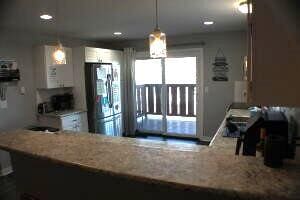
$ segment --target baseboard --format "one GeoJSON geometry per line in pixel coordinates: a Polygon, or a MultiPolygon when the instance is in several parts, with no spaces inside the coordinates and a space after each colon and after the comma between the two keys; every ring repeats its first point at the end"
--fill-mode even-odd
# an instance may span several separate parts
{"type": "Polygon", "coordinates": [[[212,138],[211,136],[202,136],[201,135],[200,140],[206,142],[211,142],[212,138]]]}
{"type": "Polygon", "coordinates": [[[5,176],[13,172],[13,170],[11,166],[9,167],[7,167],[0,170],[0,176],[5,176]]]}

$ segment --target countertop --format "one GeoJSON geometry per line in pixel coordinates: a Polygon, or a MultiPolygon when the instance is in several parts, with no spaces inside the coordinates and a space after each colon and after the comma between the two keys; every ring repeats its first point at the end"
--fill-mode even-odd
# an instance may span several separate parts
{"type": "Polygon", "coordinates": [[[38,114],[38,116],[43,116],[50,117],[61,118],[72,115],[84,112],[86,112],[86,110],[75,109],[73,110],[69,110],[59,111],[49,112],[51,113],[38,114]]]}
{"type": "Polygon", "coordinates": [[[297,148],[298,157],[294,160],[286,160],[282,169],[274,169],[264,166],[262,158],[256,157],[234,156],[236,139],[222,137],[224,122],[223,122],[210,146],[184,145],[170,145],[159,142],[147,141],[142,139],[111,137],[89,134],[70,134],[62,132],[58,134],[46,134],[22,130],[0,134],[0,148],[11,152],[23,154],[54,162],[77,167],[93,172],[104,173],[114,176],[123,176],[134,180],[150,182],[156,184],[165,184],[183,189],[202,191],[209,191],[219,195],[217,199],[224,197],[239,199],[300,199],[300,152],[297,148]]]}

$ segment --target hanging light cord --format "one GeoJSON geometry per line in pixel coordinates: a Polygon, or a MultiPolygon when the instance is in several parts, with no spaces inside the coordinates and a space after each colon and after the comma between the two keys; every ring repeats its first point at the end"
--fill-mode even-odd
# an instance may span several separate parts
{"type": "Polygon", "coordinates": [[[59,47],[60,43],[60,38],[59,27],[59,23],[58,25],[59,21],[58,10],[59,9],[58,0],[55,0],[55,7],[56,21],[55,26],[56,24],[56,34],[58,45],[59,47]]]}
{"type": "Polygon", "coordinates": [[[158,0],[156,0],[156,29],[160,28],[159,27],[158,20],[158,0]]]}

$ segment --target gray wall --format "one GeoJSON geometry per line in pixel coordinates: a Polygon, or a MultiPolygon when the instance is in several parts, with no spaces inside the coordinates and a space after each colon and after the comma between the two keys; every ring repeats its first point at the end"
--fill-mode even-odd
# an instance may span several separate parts
{"type": "MultiPolygon", "coordinates": [[[[242,69],[244,56],[246,55],[246,32],[224,32],[222,33],[210,33],[195,35],[175,37],[167,37],[168,41],[167,41],[169,48],[180,48],[203,47],[204,51],[204,87],[208,87],[208,92],[205,93],[204,102],[204,135],[210,137],[214,135],[221,122],[224,118],[227,106],[233,102],[234,85],[234,81],[238,80],[242,80],[242,69]],[[222,49],[228,61],[230,70],[228,74],[229,78],[229,82],[216,82],[212,81],[213,73],[212,71],[214,59],[219,48],[222,49]]],[[[147,50],[148,46],[147,40],[137,40],[135,41],[127,41],[110,44],[115,48],[134,47],[139,51],[147,50]]]]}
{"type": "MultiPolygon", "coordinates": [[[[36,121],[35,115],[36,109],[36,97],[34,81],[33,58],[34,56],[32,50],[33,46],[41,44],[55,44],[56,38],[23,32],[1,31],[0,34],[0,59],[13,59],[17,61],[21,74],[21,81],[14,84],[9,84],[7,92],[8,109],[0,109],[0,132],[21,128],[34,124],[36,121]],[[21,95],[19,91],[23,85],[26,89],[26,95],[21,95]]],[[[62,41],[65,46],[73,47],[83,45],[96,45],[96,43],[66,38],[62,38],[62,41]]],[[[10,166],[9,157],[4,151],[0,151],[0,170],[10,166]]]]}

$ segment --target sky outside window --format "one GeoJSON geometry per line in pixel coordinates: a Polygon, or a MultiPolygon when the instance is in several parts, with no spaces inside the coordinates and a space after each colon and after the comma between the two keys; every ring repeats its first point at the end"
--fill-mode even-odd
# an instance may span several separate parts
{"type": "MultiPolygon", "coordinates": [[[[166,84],[196,84],[196,57],[183,57],[181,58],[167,58],[165,63],[166,77],[166,84]]],[[[135,77],[137,85],[148,84],[162,84],[162,68],[160,59],[148,59],[146,60],[136,60],[135,67],[135,77]]]]}

